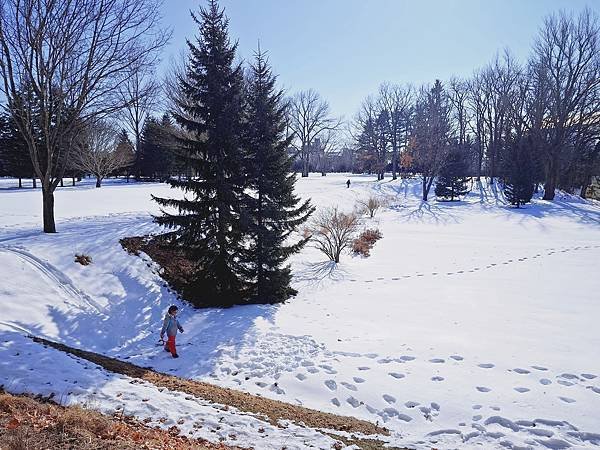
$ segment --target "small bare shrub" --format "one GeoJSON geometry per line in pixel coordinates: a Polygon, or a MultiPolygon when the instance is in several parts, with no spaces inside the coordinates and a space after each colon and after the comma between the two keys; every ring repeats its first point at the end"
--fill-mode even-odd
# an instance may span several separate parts
{"type": "Polygon", "coordinates": [[[354,253],[366,257],[370,256],[370,251],[373,247],[376,241],[382,238],[381,232],[377,229],[366,229],[353,241],[352,245],[352,249],[354,253]]]}
{"type": "Polygon", "coordinates": [[[384,201],[379,198],[371,196],[367,199],[359,200],[357,202],[358,206],[357,210],[358,210],[360,214],[366,214],[373,218],[378,210],[384,205],[384,201]]]}
{"type": "Polygon", "coordinates": [[[75,254],[75,259],[74,261],[84,266],[88,266],[92,263],[92,259],[89,255],[83,254],[75,254]]]}
{"type": "Polygon", "coordinates": [[[358,217],[353,213],[346,214],[341,212],[336,207],[321,210],[313,220],[308,228],[310,235],[310,240],[316,248],[326,255],[330,260],[339,263],[341,253],[352,244],[352,240],[359,223],[358,217]]]}

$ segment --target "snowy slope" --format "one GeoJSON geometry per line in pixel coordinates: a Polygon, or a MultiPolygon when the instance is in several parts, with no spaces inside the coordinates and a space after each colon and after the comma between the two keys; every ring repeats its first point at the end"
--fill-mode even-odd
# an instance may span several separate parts
{"type": "MultiPolygon", "coordinates": [[[[181,304],[184,334],[179,337],[181,359],[173,361],[154,348],[161,317],[175,298],[143,260],[126,254],[117,242],[120,237],[157,231],[148,214],[158,212],[148,196],[169,193],[166,185],[112,183],[98,190],[78,187],[59,190],[56,198],[59,235],[45,236],[31,228],[39,225],[39,192],[0,189],[0,292],[3,313],[0,319],[0,350],[11,351],[24,344],[13,332],[24,330],[185,377],[201,379],[318,409],[367,419],[393,429],[395,444],[445,448],[537,448],[593,448],[600,445],[600,343],[597,265],[600,252],[600,206],[565,196],[552,203],[538,200],[520,211],[507,207],[494,186],[476,186],[462,203],[419,202],[418,180],[376,181],[367,176],[351,176],[352,188],[345,189],[346,175],[311,176],[297,182],[298,191],[319,207],[336,205],[350,211],[356,199],[378,194],[391,200],[391,206],[363,225],[381,229],[383,236],[367,259],[346,255],[339,267],[332,268],[315,249],[307,248],[293,258],[298,296],[284,305],[241,307],[195,311],[181,304]],[[95,262],[85,268],[72,261],[75,252],[90,254],[95,262]]],[[[0,365],[0,376],[20,378],[28,366],[0,365]]],[[[42,384],[31,382],[29,389],[38,391],[42,384]]]]}

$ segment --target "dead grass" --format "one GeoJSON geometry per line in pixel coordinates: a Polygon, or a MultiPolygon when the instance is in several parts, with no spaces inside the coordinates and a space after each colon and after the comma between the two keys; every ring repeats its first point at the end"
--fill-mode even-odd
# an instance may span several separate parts
{"type": "Polygon", "coordinates": [[[103,450],[116,449],[121,450],[146,449],[169,450],[190,450],[233,449],[224,445],[189,439],[172,432],[148,427],[133,418],[125,416],[119,419],[106,416],[95,411],[76,406],[63,407],[43,399],[24,396],[16,396],[0,391],[0,449],[6,450],[60,449],[103,450]]]}
{"type": "MultiPolygon", "coordinates": [[[[78,349],[37,337],[31,337],[34,341],[74,355],[90,361],[110,371],[149,382],[160,388],[166,388],[186,393],[207,400],[236,408],[242,411],[253,413],[263,417],[272,424],[277,425],[280,420],[288,420],[307,427],[367,435],[389,435],[389,430],[376,424],[352,417],[335,415],[254,395],[197,381],[184,379],[164,374],[126,362],[91,352],[78,349]]],[[[375,439],[356,439],[352,442],[365,449],[383,448],[383,443],[375,439]]]]}

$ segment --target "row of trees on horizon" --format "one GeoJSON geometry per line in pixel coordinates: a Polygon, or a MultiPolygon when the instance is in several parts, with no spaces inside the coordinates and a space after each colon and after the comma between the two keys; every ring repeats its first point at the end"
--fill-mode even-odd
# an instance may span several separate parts
{"type": "MultiPolygon", "coordinates": [[[[338,170],[373,174],[380,180],[389,172],[394,179],[401,173],[416,174],[422,178],[423,200],[427,200],[435,179],[451,191],[440,188],[438,196],[454,198],[453,189],[465,177],[500,178],[507,189],[522,192],[524,201],[537,186],[544,186],[544,199],[552,200],[556,187],[585,196],[592,177],[600,172],[600,36],[598,19],[589,8],[574,16],[561,12],[546,18],[534,42],[530,60],[520,63],[507,50],[467,79],[456,78],[415,86],[384,82],[375,95],[366,98],[351,121],[333,115],[327,101],[315,90],[302,91],[285,98],[286,135],[290,138],[288,151],[294,158],[293,169],[307,177],[310,170],[325,173],[338,170]]],[[[87,16],[63,7],[51,20],[69,20],[77,16],[84,27],[65,31],[64,43],[55,36],[57,46],[78,38],[81,42],[72,54],[56,54],[52,73],[44,73],[45,68],[26,61],[18,44],[27,38],[22,29],[41,36],[55,25],[32,7],[38,0],[27,0],[17,23],[15,2],[9,1],[2,12],[0,39],[0,67],[6,99],[11,100],[0,117],[0,175],[40,178],[45,202],[45,222],[52,231],[52,193],[64,176],[94,175],[100,187],[103,178],[110,175],[133,176],[137,179],[163,180],[196,175],[180,156],[185,129],[173,118],[177,110],[178,83],[188,63],[174,63],[172,72],[160,81],[155,74],[156,65],[171,34],[160,25],[157,0],[144,1],[137,10],[133,0],[121,0],[110,10],[91,9],[87,16]],[[93,24],[99,13],[117,18],[113,28],[95,36],[93,24]],[[57,68],[69,65],[75,73],[87,74],[87,79],[61,75],[57,68]],[[112,55],[106,59],[92,62],[84,57],[93,54],[112,55]],[[30,73],[38,73],[38,79],[31,79],[30,73]]],[[[41,42],[33,51],[41,54],[46,50],[41,42]]],[[[250,72],[247,68],[243,84],[248,85],[250,72]]]]}

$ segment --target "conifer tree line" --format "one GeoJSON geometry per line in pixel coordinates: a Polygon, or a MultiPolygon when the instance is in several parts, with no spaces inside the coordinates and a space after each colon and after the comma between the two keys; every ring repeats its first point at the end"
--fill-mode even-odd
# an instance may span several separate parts
{"type": "Polygon", "coordinates": [[[468,189],[466,178],[500,180],[509,201],[517,206],[529,200],[536,189],[544,189],[543,199],[553,200],[557,188],[584,196],[593,176],[600,173],[600,25],[597,15],[589,8],[576,15],[560,12],[546,18],[534,42],[529,60],[519,64],[508,50],[496,56],[491,63],[478,70],[468,79],[453,78],[447,82],[437,80],[431,85],[419,86],[383,84],[376,95],[366,98],[352,125],[352,143],[355,171],[374,173],[380,180],[387,170],[395,180],[398,172],[418,174],[422,179],[422,196],[425,202],[435,181],[435,195],[448,200],[456,199],[468,189]]]}

